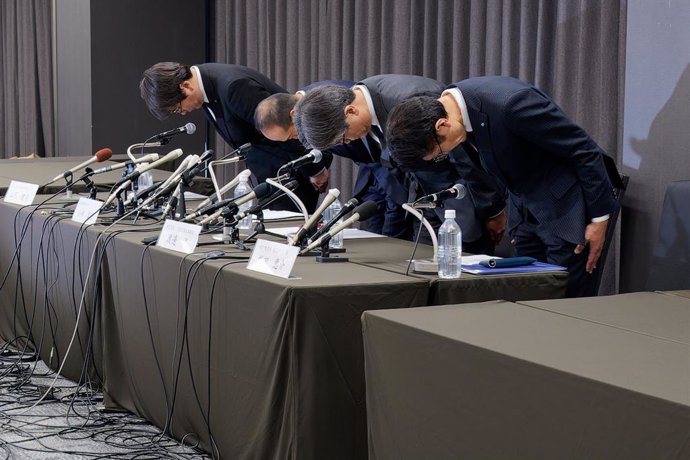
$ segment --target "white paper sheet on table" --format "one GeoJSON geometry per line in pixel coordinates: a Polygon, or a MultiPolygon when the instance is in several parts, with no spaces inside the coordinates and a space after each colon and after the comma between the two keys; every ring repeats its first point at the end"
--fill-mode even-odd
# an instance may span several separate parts
{"type": "Polygon", "coordinates": [[[272,220],[294,218],[303,218],[303,215],[301,213],[290,211],[285,211],[281,210],[277,211],[271,210],[263,210],[264,219],[268,220],[272,220]]]}
{"type": "MultiPolygon", "coordinates": [[[[345,229],[343,232],[343,239],[379,238],[384,236],[379,234],[357,229],[345,229]]],[[[291,234],[294,234],[298,231],[299,227],[295,226],[290,227],[283,227],[271,228],[269,229],[270,233],[281,235],[286,237],[291,234]]]]}

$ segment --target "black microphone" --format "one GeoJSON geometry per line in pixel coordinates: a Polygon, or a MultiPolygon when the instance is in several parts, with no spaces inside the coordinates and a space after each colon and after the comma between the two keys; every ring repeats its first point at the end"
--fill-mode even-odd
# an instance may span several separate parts
{"type": "Polygon", "coordinates": [[[448,189],[438,192],[424,196],[418,199],[415,203],[434,203],[442,201],[451,198],[457,199],[461,199],[465,197],[467,193],[466,187],[462,184],[456,184],[448,189]]]}
{"type": "Polygon", "coordinates": [[[324,223],[314,234],[311,239],[314,240],[318,238],[329,230],[333,226],[344,216],[353,210],[360,203],[356,198],[352,198],[343,205],[339,213],[332,217],[329,221],[324,223]]]}
{"type": "Polygon", "coordinates": [[[367,201],[355,209],[351,217],[339,224],[335,226],[325,234],[311,243],[300,252],[300,254],[306,253],[317,247],[318,247],[325,243],[338,233],[354,223],[367,220],[378,212],[378,207],[374,201],[367,201]]]}
{"type": "Polygon", "coordinates": [[[314,149],[309,152],[309,153],[302,156],[285,164],[279,168],[279,171],[286,168],[289,169],[296,169],[304,165],[311,163],[317,163],[322,160],[323,155],[321,151],[314,149]]]}
{"type": "Polygon", "coordinates": [[[197,217],[204,215],[211,214],[220,209],[232,204],[239,206],[247,202],[256,198],[260,200],[270,194],[273,187],[267,183],[261,183],[252,190],[252,192],[246,194],[236,199],[225,199],[201,208],[185,217],[182,221],[187,222],[197,217]]]}
{"type": "Polygon", "coordinates": [[[191,180],[196,176],[208,168],[208,164],[205,163],[212,158],[215,152],[211,149],[207,149],[199,158],[199,162],[193,166],[182,173],[182,179],[187,185],[191,185],[191,180]]]}
{"type": "Polygon", "coordinates": [[[196,130],[195,124],[190,122],[185,125],[156,135],[151,138],[151,140],[160,140],[167,139],[181,133],[193,134],[196,130]]]}

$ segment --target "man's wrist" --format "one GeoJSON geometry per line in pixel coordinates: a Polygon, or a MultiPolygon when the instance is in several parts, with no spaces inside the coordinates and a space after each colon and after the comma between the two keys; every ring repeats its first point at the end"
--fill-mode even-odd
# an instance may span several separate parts
{"type": "Polygon", "coordinates": [[[606,221],[610,218],[610,214],[606,214],[606,215],[598,217],[592,218],[591,221],[593,223],[597,223],[606,221]]]}

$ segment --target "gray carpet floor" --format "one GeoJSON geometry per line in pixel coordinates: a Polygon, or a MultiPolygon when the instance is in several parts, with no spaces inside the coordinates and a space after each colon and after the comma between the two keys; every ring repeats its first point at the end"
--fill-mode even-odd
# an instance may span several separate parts
{"type": "Polygon", "coordinates": [[[54,385],[55,375],[43,362],[17,362],[4,357],[0,361],[0,460],[5,459],[207,459],[212,457],[192,447],[162,434],[158,428],[131,414],[105,411],[102,405],[102,394],[96,389],[78,385],[59,376],[54,385]]]}

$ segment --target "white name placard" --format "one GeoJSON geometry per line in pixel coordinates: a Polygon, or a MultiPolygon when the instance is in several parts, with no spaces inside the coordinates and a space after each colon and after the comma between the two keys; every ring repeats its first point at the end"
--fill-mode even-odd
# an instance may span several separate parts
{"type": "Polygon", "coordinates": [[[195,250],[202,226],[193,224],[180,222],[168,219],[165,222],[157,241],[156,246],[187,254],[191,254],[195,250]]]}
{"type": "Polygon", "coordinates": [[[4,202],[25,206],[32,204],[38,190],[39,186],[38,184],[34,184],[12,180],[7,190],[7,192],[4,198],[4,202]]]}
{"type": "Polygon", "coordinates": [[[299,247],[288,245],[266,240],[258,239],[256,243],[248,264],[247,269],[283,278],[289,278],[296,259],[299,252],[299,247]]]}
{"type": "Polygon", "coordinates": [[[97,200],[93,200],[85,197],[80,197],[76,207],[72,216],[72,220],[82,224],[91,225],[95,223],[98,217],[100,208],[103,204],[103,202],[97,200]]]}

